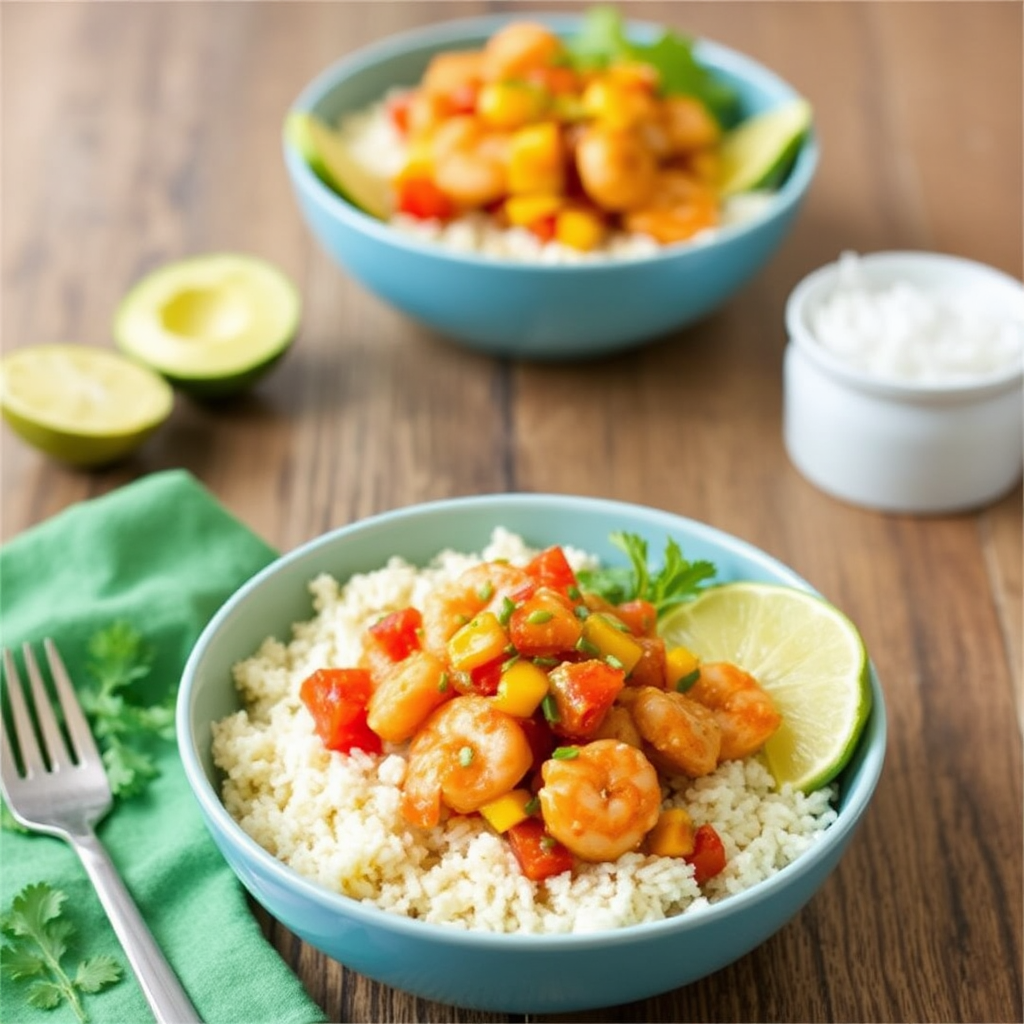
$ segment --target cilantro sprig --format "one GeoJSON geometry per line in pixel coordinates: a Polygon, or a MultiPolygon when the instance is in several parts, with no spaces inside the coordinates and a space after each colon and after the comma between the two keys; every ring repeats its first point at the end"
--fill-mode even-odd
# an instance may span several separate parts
{"type": "MultiPolygon", "coordinates": [[[[142,793],[149,781],[159,774],[153,740],[169,741],[174,739],[174,693],[170,692],[156,702],[147,702],[139,684],[151,674],[154,652],[140,632],[129,622],[116,621],[93,635],[88,642],[86,672],[76,681],[78,697],[92,728],[115,797],[126,798],[142,793]]],[[[14,819],[5,803],[0,800],[0,829],[22,832],[28,831],[14,819]]]]}
{"type": "Polygon", "coordinates": [[[578,576],[581,586],[615,604],[636,599],[646,600],[653,604],[659,616],[674,606],[696,597],[704,583],[714,578],[717,570],[713,563],[705,560],[687,561],[679,545],[672,537],[667,539],[661,568],[652,572],[649,566],[647,541],[638,534],[618,531],[611,534],[608,539],[627,555],[630,564],[626,566],[608,566],[593,570],[580,571],[578,576]]]}
{"type": "Polygon", "coordinates": [[[92,636],[87,645],[87,670],[89,677],[79,691],[80,700],[93,728],[115,796],[126,797],[136,795],[158,774],[152,742],[153,738],[172,741],[174,734],[174,707],[173,692],[156,703],[147,703],[140,692],[139,683],[151,674],[154,651],[131,623],[117,621],[92,636]]]}
{"type": "Polygon", "coordinates": [[[79,961],[72,975],[62,964],[68,953],[75,930],[73,923],[62,916],[62,907],[68,896],[63,892],[42,882],[26,886],[14,898],[10,909],[0,917],[3,944],[0,948],[0,973],[12,981],[27,983],[26,1000],[33,1008],[52,1010],[67,1001],[80,1023],[88,1020],[81,995],[95,993],[119,980],[123,974],[122,966],[111,956],[102,954],[79,961]]]}
{"type": "Polygon", "coordinates": [[[619,61],[637,61],[649,64],[658,71],[661,91],[667,94],[682,94],[695,96],[705,104],[723,126],[730,126],[737,118],[740,98],[735,90],[698,62],[694,56],[692,39],[668,28],[649,43],[632,42],[627,36],[624,21],[618,10],[612,6],[600,5],[587,10],[578,33],[568,41],[570,61],[581,69],[600,69],[619,61]]]}

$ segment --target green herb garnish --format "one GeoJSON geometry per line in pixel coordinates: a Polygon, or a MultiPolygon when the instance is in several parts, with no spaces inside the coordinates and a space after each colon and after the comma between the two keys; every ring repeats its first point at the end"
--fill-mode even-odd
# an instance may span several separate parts
{"type": "Polygon", "coordinates": [[[601,69],[618,61],[639,61],[651,66],[658,72],[661,91],[666,94],[682,94],[694,96],[703,102],[722,125],[728,128],[738,119],[740,98],[735,90],[698,62],[694,56],[692,39],[668,29],[649,42],[633,42],[627,36],[623,19],[617,8],[601,5],[589,9],[584,17],[580,31],[568,42],[570,62],[578,68],[588,70],[601,69]]]}
{"type": "Polygon", "coordinates": [[[552,612],[544,609],[538,609],[533,611],[528,615],[526,620],[529,625],[542,625],[552,620],[554,616],[552,612]]]}
{"type": "Polygon", "coordinates": [[[145,703],[135,684],[148,677],[152,669],[153,653],[140,632],[127,622],[118,621],[96,633],[88,642],[86,667],[89,677],[80,688],[79,695],[84,710],[91,723],[115,796],[126,797],[141,792],[158,771],[151,744],[154,737],[164,740],[174,740],[174,694],[170,693],[157,703],[145,703]]]}
{"type": "Polygon", "coordinates": [[[559,760],[571,760],[577,758],[580,752],[578,747],[574,746],[568,746],[564,747],[557,747],[552,751],[551,758],[559,760]]]}
{"type": "Polygon", "coordinates": [[[682,677],[676,682],[675,686],[676,692],[684,693],[693,687],[700,678],[700,669],[696,668],[682,677]]]}
{"type": "Polygon", "coordinates": [[[458,755],[459,764],[463,767],[469,767],[474,758],[474,749],[470,746],[467,745],[460,748],[458,755]]]}
{"type": "Polygon", "coordinates": [[[715,576],[717,570],[711,562],[704,560],[690,562],[685,559],[678,543],[671,538],[667,540],[661,569],[652,573],[648,565],[647,541],[637,533],[613,532],[609,539],[626,554],[630,562],[630,566],[611,566],[594,570],[581,570],[578,574],[582,586],[613,604],[639,599],[649,601],[660,616],[672,607],[698,596],[702,584],[715,576]]]}
{"type": "Polygon", "coordinates": [[[4,976],[16,982],[27,982],[26,1000],[33,1008],[50,1010],[67,1001],[79,1021],[86,1022],[88,1018],[80,995],[97,992],[120,979],[123,973],[121,966],[113,957],[101,954],[79,962],[73,976],[67,973],[62,964],[75,929],[71,922],[60,917],[67,895],[43,882],[25,886],[14,898],[10,909],[0,919],[3,941],[0,968],[4,976]]]}

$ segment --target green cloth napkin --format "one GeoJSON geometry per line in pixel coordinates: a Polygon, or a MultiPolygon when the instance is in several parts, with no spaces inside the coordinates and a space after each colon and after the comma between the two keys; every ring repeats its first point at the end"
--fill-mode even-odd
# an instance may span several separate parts
{"type": "MultiPolygon", "coordinates": [[[[105,496],[79,503],[11,540],[0,551],[0,618],[3,646],[12,647],[50,635],[56,640],[73,679],[86,663],[86,642],[97,631],[119,619],[135,625],[155,651],[154,667],[146,682],[162,694],[175,689],[193,643],[226,597],[275,557],[276,552],[229,514],[188,472],[176,470],[152,475],[105,496]]],[[[160,774],[140,796],[120,801],[97,830],[203,1020],[212,1024],[297,1024],[325,1019],[296,977],[264,937],[247,904],[245,893],[205,829],[173,743],[156,740],[160,774]]],[[[79,957],[105,953],[115,956],[125,969],[125,979],[83,1000],[92,1024],[140,1024],[153,1018],[76,854],[63,841],[48,836],[0,833],[0,895],[4,912],[25,884],[45,881],[69,894],[63,909],[78,933],[66,961],[73,969],[79,957]]],[[[24,1001],[24,984],[5,980],[0,988],[0,1019],[9,1024],[60,1024],[76,1019],[67,1003],[50,1012],[34,1009],[24,1001]]]]}

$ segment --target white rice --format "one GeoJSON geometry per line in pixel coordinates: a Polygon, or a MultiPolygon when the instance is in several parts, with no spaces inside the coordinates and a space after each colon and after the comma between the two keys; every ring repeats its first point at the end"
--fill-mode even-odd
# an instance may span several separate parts
{"type": "MultiPolygon", "coordinates": [[[[331,890],[392,912],[439,924],[497,932],[554,933],[600,931],[696,911],[767,878],[810,848],[836,818],[831,787],[806,795],[786,787],[776,792],[772,777],[759,757],[723,764],[714,773],[694,781],[681,779],[664,790],[665,806],[685,806],[696,824],[711,823],[721,835],[729,859],[724,872],[699,889],[685,860],[628,853],[614,863],[587,864],[538,884],[523,877],[506,842],[480,818],[456,816],[429,831],[408,826],[400,812],[400,788],[407,766],[401,749],[378,756],[331,753],[324,748],[298,695],[302,680],[318,667],[356,663],[363,629],[386,611],[409,604],[419,605],[430,588],[482,559],[503,558],[522,565],[532,554],[520,538],[499,528],[481,555],[444,552],[428,567],[420,570],[396,558],[376,572],[355,576],[343,585],[327,574],[310,583],[315,616],[293,627],[290,642],[268,637],[254,656],[235,665],[235,680],[246,708],[214,725],[213,759],[226,776],[221,794],[228,811],[257,843],[296,871],[331,890]]],[[[579,551],[569,551],[576,568],[588,559],[579,551]]]]}
{"type": "Polygon", "coordinates": [[[839,259],[836,287],[808,318],[817,343],[852,366],[884,380],[936,383],[972,380],[1020,366],[1024,360],[1024,318],[1000,313],[970,289],[928,289],[900,279],[883,286],[871,284],[856,253],[846,252],[839,259]]]}
{"type": "MultiPolygon", "coordinates": [[[[504,260],[555,265],[584,263],[609,259],[634,259],[648,257],[664,251],[664,247],[648,235],[618,231],[611,233],[602,246],[590,251],[583,251],[551,241],[544,243],[525,227],[500,227],[492,216],[479,212],[460,216],[450,221],[428,220],[397,213],[389,219],[392,226],[411,237],[440,245],[459,253],[482,255],[504,260]]],[[[353,159],[369,173],[388,180],[393,179],[404,166],[406,151],[404,140],[387,113],[386,99],[343,119],[337,127],[353,159]]],[[[752,220],[765,212],[774,195],[769,192],[753,192],[729,198],[723,208],[720,226],[700,231],[683,245],[699,245],[716,237],[722,227],[752,220]]]]}

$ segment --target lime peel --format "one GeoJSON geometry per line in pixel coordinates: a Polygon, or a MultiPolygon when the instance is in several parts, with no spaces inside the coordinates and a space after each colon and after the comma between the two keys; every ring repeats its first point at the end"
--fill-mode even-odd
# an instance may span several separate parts
{"type": "Polygon", "coordinates": [[[730,661],[751,674],[771,694],[784,722],[764,746],[764,757],[778,784],[810,792],[830,782],[850,760],[871,711],[870,669],[866,649],[858,630],[844,614],[813,592],[776,584],[739,582],[708,588],[700,597],[668,614],[659,625],[659,631],[669,644],[686,646],[703,661],[730,661]]]}
{"type": "Polygon", "coordinates": [[[780,184],[791,165],[812,124],[813,114],[811,105],[806,99],[799,97],[768,110],[752,115],[723,136],[721,147],[721,174],[719,185],[722,196],[729,196],[748,191],[773,188],[780,184]]]}
{"type": "Polygon", "coordinates": [[[310,111],[294,110],[286,116],[284,132],[285,140],[302,158],[322,181],[345,199],[364,212],[380,220],[388,221],[393,211],[394,203],[390,183],[365,166],[353,155],[340,134],[310,111]]]}

